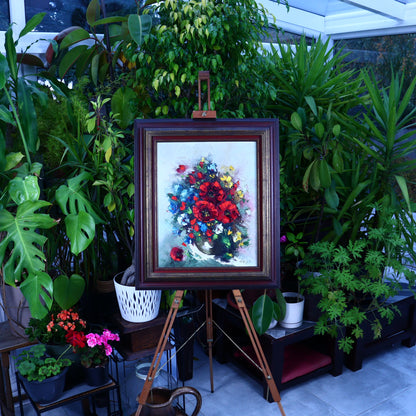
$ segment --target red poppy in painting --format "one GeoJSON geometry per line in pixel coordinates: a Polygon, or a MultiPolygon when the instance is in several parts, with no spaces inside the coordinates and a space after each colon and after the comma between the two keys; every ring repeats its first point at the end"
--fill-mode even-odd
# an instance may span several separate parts
{"type": "Polygon", "coordinates": [[[230,201],[225,201],[219,205],[218,220],[223,223],[230,223],[236,220],[240,215],[239,211],[237,206],[230,201]]]}
{"type": "Polygon", "coordinates": [[[200,187],[200,198],[207,201],[214,203],[216,203],[220,202],[224,199],[225,193],[223,189],[218,181],[214,181],[216,182],[204,182],[200,187]]]}
{"type": "Polygon", "coordinates": [[[196,179],[195,176],[193,176],[192,174],[188,176],[189,183],[192,185],[194,185],[196,183],[196,179]]]}
{"type": "Polygon", "coordinates": [[[187,168],[186,165],[181,165],[183,164],[179,165],[177,169],[175,170],[179,173],[183,173],[186,169],[187,168]]]}
{"type": "Polygon", "coordinates": [[[193,213],[197,219],[201,221],[206,223],[207,222],[214,221],[218,215],[218,211],[214,204],[210,202],[206,201],[197,201],[195,205],[193,207],[193,213]]]}
{"type": "Polygon", "coordinates": [[[178,247],[173,247],[170,252],[170,256],[174,261],[178,261],[178,262],[183,260],[183,255],[184,253],[182,248],[178,247]]]}

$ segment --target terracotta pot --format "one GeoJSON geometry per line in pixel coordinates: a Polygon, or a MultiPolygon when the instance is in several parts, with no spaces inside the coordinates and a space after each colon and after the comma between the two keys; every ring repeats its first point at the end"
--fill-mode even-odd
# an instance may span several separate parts
{"type": "Polygon", "coordinates": [[[95,283],[95,285],[97,292],[102,293],[111,293],[115,291],[114,283],[112,279],[110,280],[97,280],[95,283]]]}

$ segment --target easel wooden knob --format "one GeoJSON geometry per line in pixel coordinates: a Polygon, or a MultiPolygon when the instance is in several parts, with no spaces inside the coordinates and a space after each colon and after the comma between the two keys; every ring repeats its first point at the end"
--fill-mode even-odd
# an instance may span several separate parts
{"type": "Polygon", "coordinates": [[[216,111],[211,110],[210,95],[210,78],[209,71],[199,71],[198,76],[198,106],[199,110],[193,111],[192,116],[193,119],[216,119],[216,111]],[[208,92],[207,101],[208,110],[203,110],[201,100],[202,96],[201,85],[202,81],[207,81],[207,88],[208,92]]]}

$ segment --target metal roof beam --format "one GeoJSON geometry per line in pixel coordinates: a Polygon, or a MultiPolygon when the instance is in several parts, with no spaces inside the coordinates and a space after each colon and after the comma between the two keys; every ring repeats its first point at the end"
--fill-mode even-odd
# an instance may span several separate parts
{"type": "Polygon", "coordinates": [[[295,33],[304,33],[308,36],[317,36],[321,33],[325,37],[325,19],[324,17],[311,12],[304,11],[294,7],[290,7],[289,12],[285,5],[276,3],[269,0],[259,0],[258,2],[262,4],[268,12],[276,18],[276,24],[286,30],[295,33]]]}
{"type": "Polygon", "coordinates": [[[358,7],[372,12],[378,14],[397,20],[404,20],[405,16],[405,4],[401,3],[397,1],[385,0],[342,0],[344,2],[358,7]]]}

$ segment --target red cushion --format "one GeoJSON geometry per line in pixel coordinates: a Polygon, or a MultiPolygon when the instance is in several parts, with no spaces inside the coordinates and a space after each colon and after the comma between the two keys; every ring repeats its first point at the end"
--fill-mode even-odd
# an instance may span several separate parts
{"type": "Polygon", "coordinates": [[[296,344],[285,347],[284,358],[283,373],[281,382],[284,383],[314,371],[327,365],[331,364],[331,357],[310,348],[302,344],[296,344]]]}
{"type": "MultiPolygon", "coordinates": [[[[302,343],[290,345],[285,347],[284,354],[283,371],[281,383],[285,383],[291,380],[309,373],[332,363],[331,357],[310,348],[303,344],[302,343]]],[[[251,345],[242,348],[247,355],[258,365],[258,360],[251,345]]],[[[239,350],[235,354],[236,358],[243,358],[247,359],[239,350]]]]}

